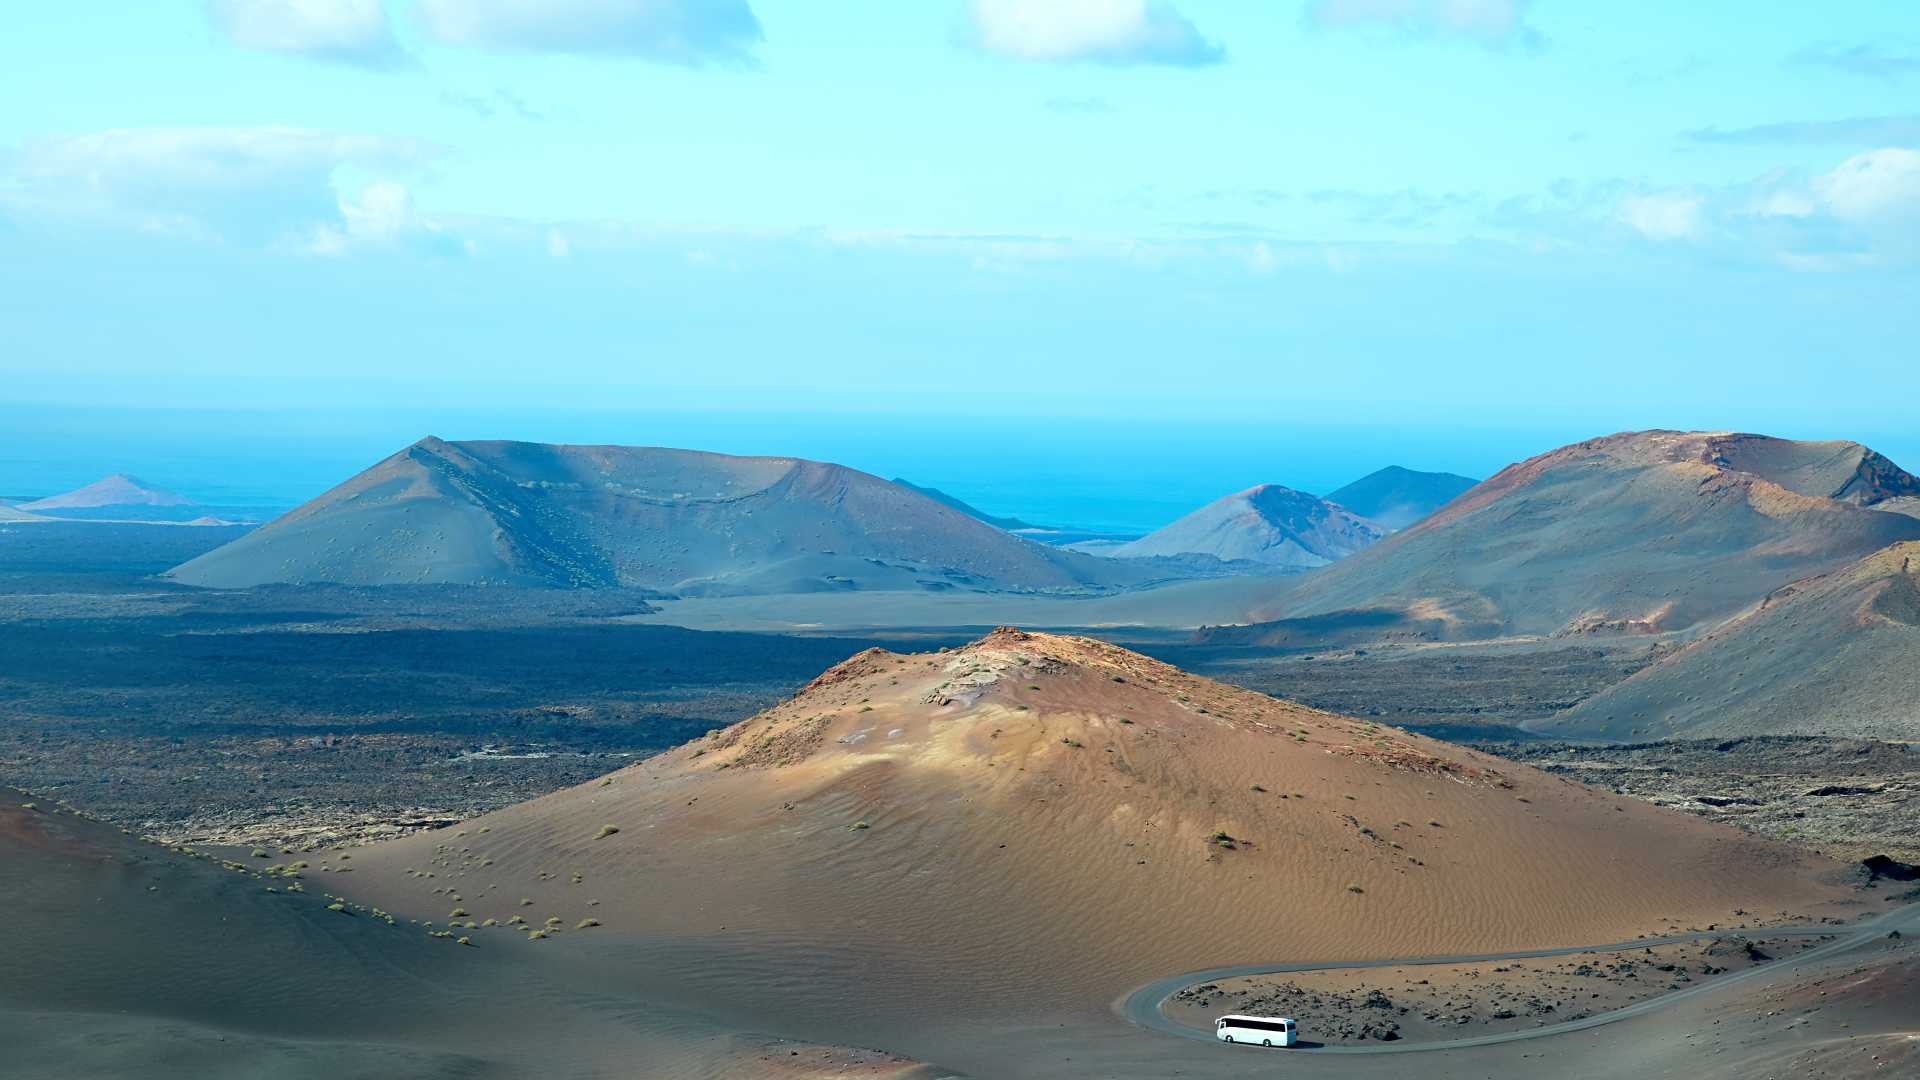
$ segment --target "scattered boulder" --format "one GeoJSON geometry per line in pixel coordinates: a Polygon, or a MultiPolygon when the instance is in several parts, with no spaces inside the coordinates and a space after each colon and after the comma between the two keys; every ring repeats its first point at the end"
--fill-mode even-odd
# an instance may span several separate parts
{"type": "Polygon", "coordinates": [[[1881,853],[1864,859],[1861,864],[1870,880],[1885,879],[1904,882],[1920,880],[1920,866],[1901,862],[1881,853]]]}

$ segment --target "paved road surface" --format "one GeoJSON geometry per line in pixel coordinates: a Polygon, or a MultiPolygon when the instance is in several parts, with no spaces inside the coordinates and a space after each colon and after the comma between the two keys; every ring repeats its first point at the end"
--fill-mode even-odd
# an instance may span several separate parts
{"type": "Polygon", "coordinates": [[[1214,1031],[1176,1023],[1161,1011],[1169,997],[1187,986],[1243,976],[1310,971],[1489,962],[1627,950],[1744,934],[1755,938],[1836,935],[1835,940],[1788,958],[1756,966],[1703,984],[1649,998],[1613,1011],[1547,1026],[1444,1041],[1376,1043],[1338,1046],[1304,1045],[1292,1051],[1317,1054],[1366,1054],[1403,1053],[1463,1048],[1534,1039],[1597,1027],[1659,1009],[1685,998],[1714,991],[1754,977],[1775,977],[1783,971],[1852,949],[1898,929],[1904,936],[1920,931],[1920,904],[1910,904],[1857,924],[1766,927],[1693,932],[1601,945],[1469,955],[1362,961],[1259,964],[1208,969],[1165,978],[1134,991],[1122,1005],[1123,1016],[1137,1025],[1172,1036],[1217,1042],[1214,1031]]]}

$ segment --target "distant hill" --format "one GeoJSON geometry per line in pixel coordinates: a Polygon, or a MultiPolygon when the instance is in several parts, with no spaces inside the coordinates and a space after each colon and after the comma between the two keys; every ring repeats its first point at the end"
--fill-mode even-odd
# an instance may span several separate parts
{"type": "Polygon", "coordinates": [[[1403,529],[1426,517],[1475,485],[1478,481],[1451,473],[1415,471],[1398,466],[1388,466],[1326,495],[1326,499],[1364,517],[1390,531],[1403,529]]]}
{"type": "Polygon", "coordinates": [[[42,516],[64,518],[72,520],[105,519],[132,521],[186,521],[203,515],[206,510],[183,496],[147,483],[127,474],[115,474],[71,491],[14,505],[15,509],[42,516]]]}
{"type": "Polygon", "coordinates": [[[238,587],[277,582],[506,584],[566,588],[639,587],[680,594],[790,593],[863,588],[1009,590],[1080,592],[1142,585],[1176,574],[1166,566],[1129,566],[1027,541],[981,522],[905,487],[841,466],[792,458],[744,457],[662,448],[557,445],[494,441],[450,442],[429,436],[245,537],[175,568],[173,578],[195,586],[238,587]]]}
{"type": "Polygon", "coordinates": [[[920,486],[902,478],[895,477],[891,482],[924,495],[933,500],[968,516],[1005,530],[1035,529],[1040,527],[1016,518],[991,515],[979,510],[959,499],[936,488],[920,486]]]}
{"type": "Polygon", "coordinates": [[[1316,496],[1273,484],[1263,484],[1215,501],[1138,540],[1108,548],[1102,553],[1119,558],[1203,554],[1228,562],[1241,561],[1291,568],[1317,567],[1346,556],[1379,540],[1384,532],[1369,521],[1316,496]]]}
{"type": "Polygon", "coordinates": [[[1534,726],[1557,735],[1618,739],[1717,738],[1759,734],[1829,734],[1906,741],[1920,740],[1920,542],[1903,542],[1881,550],[1841,570],[1791,585],[1767,597],[1757,608],[1572,709],[1534,726]]]}
{"type": "Polygon", "coordinates": [[[1573,635],[1667,631],[1717,623],[1792,581],[1834,570],[1897,541],[1920,538],[1920,519],[1880,508],[1905,506],[1920,490],[1920,482],[1884,457],[1852,442],[1797,442],[1747,434],[1654,431],[1621,434],[1574,444],[1505,468],[1426,519],[1347,559],[1276,589],[1248,607],[1250,626],[1212,630],[1214,640],[1285,641],[1310,633],[1361,631],[1372,636],[1460,640],[1508,634],[1573,635]]]}
{"type": "Polygon", "coordinates": [[[30,512],[124,506],[192,506],[192,502],[184,497],[125,474],[115,474],[71,491],[21,504],[19,508],[30,512]]]}

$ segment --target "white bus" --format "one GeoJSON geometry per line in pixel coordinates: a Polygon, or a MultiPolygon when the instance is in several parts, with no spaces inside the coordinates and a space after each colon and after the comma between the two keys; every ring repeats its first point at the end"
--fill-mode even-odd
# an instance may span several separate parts
{"type": "Polygon", "coordinates": [[[1218,1039],[1230,1043],[1241,1042],[1270,1047],[1290,1047],[1296,1044],[1297,1034],[1295,1021],[1287,1018],[1228,1015],[1216,1020],[1216,1034],[1218,1039]]]}

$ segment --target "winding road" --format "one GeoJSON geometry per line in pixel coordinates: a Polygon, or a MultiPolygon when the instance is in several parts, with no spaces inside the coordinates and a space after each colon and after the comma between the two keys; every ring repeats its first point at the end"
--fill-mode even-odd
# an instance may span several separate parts
{"type": "Polygon", "coordinates": [[[1332,970],[1491,962],[1603,952],[1615,952],[1743,934],[1758,938],[1822,936],[1834,935],[1836,939],[1785,959],[1749,968],[1693,987],[1661,994],[1609,1012],[1540,1027],[1449,1040],[1336,1046],[1302,1045],[1292,1052],[1320,1054],[1367,1054],[1408,1053],[1464,1048],[1535,1039],[1593,1028],[1647,1013],[1689,997],[1712,992],[1752,978],[1777,975],[1783,971],[1853,949],[1898,929],[1904,936],[1920,929],[1920,903],[1910,904],[1860,923],[1741,928],[1691,932],[1609,944],[1482,954],[1340,962],[1257,964],[1212,968],[1164,978],[1137,989],[1125,999],[1120,1011],[1133,1024],[1167,1035],[1216,1042],[1214,1031],[1177,1023],[1163,1013],[1163,1004],[1182,988],[1204,982],[1254,975],[1332,970]]]}

